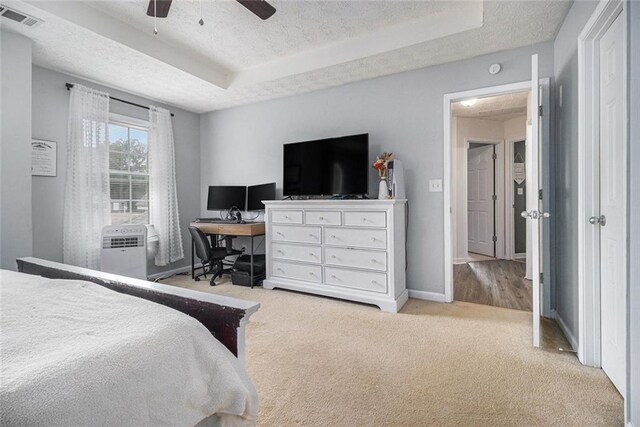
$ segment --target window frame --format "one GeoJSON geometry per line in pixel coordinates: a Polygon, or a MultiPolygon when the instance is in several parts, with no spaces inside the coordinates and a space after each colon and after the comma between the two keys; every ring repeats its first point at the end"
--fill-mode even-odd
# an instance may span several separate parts
{"type": "MultiPolygon", "coordinates": [[[[146,132],[148,137],[150,125],[149,121],[115,113],[109,113],[109,120],[108,125],[112,124],[125,127],[129,129],[135,129],[146,132]]],[[[116,170],[109,168],[109,177],[118,174],[132,177],[135,176],[146,176],[148,185],[150,182],[150,175],[148,169],[148,158],[149,154],[148,139],[147,140],[147,172],[128,171],[116,170]]],[[[131,220],[133,215],[132,206],[133,202],[145,201],[141,199],[133,199],[133,181],[130,177],[129,182],[129,199],[122,199],[121,202],[127,202],[130,204],[129,211],[129,221],[123,224],[127,225],[132,224],[131,220]]],[[[148,192],[147,203],[148,205],[146,225],[150,223],[150,214],[151,196],[149,190],[148,192]]],[[[110,208],[110,221],[112,222],[111,204],[119,200],[111,198],[111,193],[109,194],[110,208]]],[[[111,150],[109,145],[109,156],[111,156],[111,150]]],[[[110,146],[111,141],[109,141],[110,146]]]]}

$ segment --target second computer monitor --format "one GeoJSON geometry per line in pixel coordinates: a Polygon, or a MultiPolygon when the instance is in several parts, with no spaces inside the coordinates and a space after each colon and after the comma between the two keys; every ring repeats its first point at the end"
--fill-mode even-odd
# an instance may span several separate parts
{"type": "Polygon", "coordinates": [[[246,186],[210,186],[208,193],[207,210],[228,210],[235,207],[242,211],[245,210],[246,186]]]}
{"type": "Polygon", "coordinates": [[[264,200],[275,200],[276,196],[276,183],[268,183],[266,184],[250,186],[249,185],[247,193],[247,211],[254,211],[263,210],[266,208],[262,202],[264,200]]]}

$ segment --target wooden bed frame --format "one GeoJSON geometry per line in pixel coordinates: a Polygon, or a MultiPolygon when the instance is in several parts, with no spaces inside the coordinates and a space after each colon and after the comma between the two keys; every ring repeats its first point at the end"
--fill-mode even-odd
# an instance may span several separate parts
{"type": "Polygon", "coordinates": [[[49,261],[31,257],[17,259],[18,271],[25,273],[53,279],[65,279],[89,281],[117,292],[138,297],[167,306],[186,314],[198,320],[221,342],[244,363],[245,347],[245,328],[250,316],[260,308],[258,303],[156,283],[126,277],[49,261]]]}

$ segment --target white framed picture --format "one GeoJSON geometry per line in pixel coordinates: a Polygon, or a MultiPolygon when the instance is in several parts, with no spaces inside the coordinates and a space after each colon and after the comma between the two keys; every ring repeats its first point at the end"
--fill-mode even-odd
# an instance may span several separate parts
{"type": "Polygon", "coordinates": [[[52,141],[33,139],[32,142],[32,153],[31,172],[32,176],[42,176],[53,177],[57,176],[57,143],[52,141]]]}

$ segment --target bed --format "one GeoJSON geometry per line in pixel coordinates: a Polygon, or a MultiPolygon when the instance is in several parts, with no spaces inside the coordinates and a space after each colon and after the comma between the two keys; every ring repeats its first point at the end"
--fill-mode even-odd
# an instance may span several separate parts
{"type": "Polygon", "coordinates": [[[199,425],[242,426],[255,424],[258,407],[257,392],[244,367],[244,329],[249,317],[260,307],[256,303],[129,278],[32,258],[17,259],[19,272],[1,270],[0,275],[1,336],[0,401],[0,425],[159,425],[188,426],[199,425]]]}

